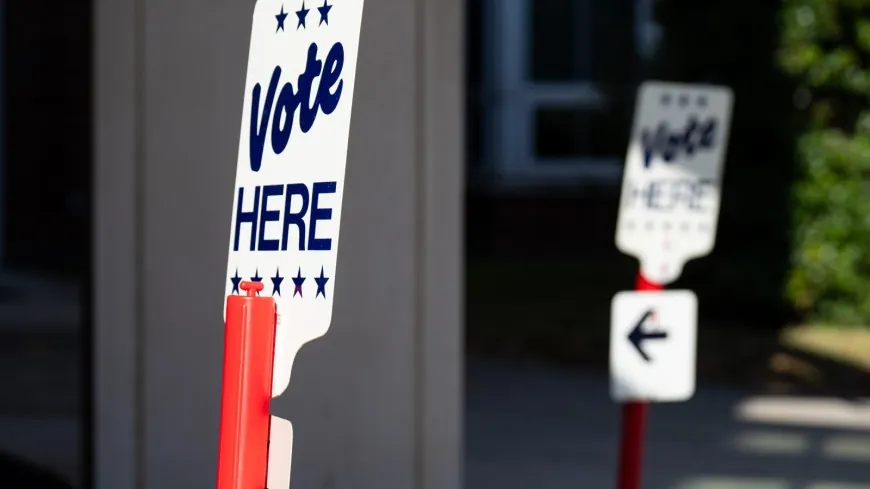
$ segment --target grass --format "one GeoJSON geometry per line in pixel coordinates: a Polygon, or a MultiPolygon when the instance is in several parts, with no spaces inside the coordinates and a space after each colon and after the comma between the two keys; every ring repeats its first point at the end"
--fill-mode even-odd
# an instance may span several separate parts
{"type": "Polygon", "coordinates": [[[808,352],[823,358],[859,369],[870,372],[870,330],[866,329],[846,328],[841,328],[824,325],[805,325],[784,330],[780,336],[781,343],[785,346],[808,352]]]}

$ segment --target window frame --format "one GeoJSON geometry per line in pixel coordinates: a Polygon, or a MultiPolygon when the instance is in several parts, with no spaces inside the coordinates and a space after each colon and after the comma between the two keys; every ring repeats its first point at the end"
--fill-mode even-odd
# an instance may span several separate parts
{"type": "MultiPolygon", "coordinates": [[[[486,65],[482,71],[486,113],[484,117],[484,151],[485,167],[497,186],[570,185],[580,183],[618,185],[622,173],[623,155],[608,157],[585,157],[543,158],[534,155],[536,110],[544,108],[605,109],[608,104],[607,97],[591,79],[573,82],[543,83],[529,79],[531,34],[528,24],[530,0],[484,0],[483,58],[486,65]]],[[[635,49],[639,54],[648,55],[649,50],[652,0],[635,0],[635,49]]]]}

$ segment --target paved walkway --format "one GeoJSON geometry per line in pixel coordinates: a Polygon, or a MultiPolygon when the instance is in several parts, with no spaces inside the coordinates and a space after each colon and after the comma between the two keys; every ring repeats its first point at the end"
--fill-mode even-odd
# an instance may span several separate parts
{"type": "Polygon", "coordinates": [[[74,284],[37,276],[0,273],[0,379],[0,452],[10,453],[50,469],[69,481],[78,481],[81,473],[79,463],[81,436],[79,418],[81,394],[82,345],[78,291],[74,284]]]}
{"type": "MultiPolygon", "coordinates": [[[[870,489],[870,403],[829,399],[751,397],[732,390],[705,388],[689,403],[655,406],[651,409],[644,489],[870,489]]],[[[618,411],[609,400],[605,378],[552,369],[474,361],[469,363],[466,455],[467,489],[613,489],[618,432],[618,411]]],[[[75,413],[44,413],[33,416],[22,412],[0,415],[0,451],[9,450],[53,469],[73,481],[80,472],[77,462],[80,434],[75,413]]]]}
{"type": "Polygon", "coordinates": [[[81,314],[80,291],[75,282],[30,274],[5,272],[0,269],[0,334],[28,332],[32,333],[41,332],[63,334],[78,331],[81,314]]]}
{"type": "MultiPolygon", "coordinates": [[[[644,489],[870,489],[870,403],[827,399],[788,399],[747,396],[731,389],[701,389],[689,403],[653,406],[650,413],[644,489]]],[[[609,400],[607,378],[551,369],[473,361],[469,364],[466,461],[467,489],[609,489],[615,487],[619,411],[609,400]]]]}
{"type": "Polygon", "coordinates": [[[29,417],[24,415],[0,415],[0,452],[10,453],[50,470],[55,474],[72,483],[79,481],[82,474],[79,460],[81,441],[80,427],[78,417],[74,415],[29,417]]]}

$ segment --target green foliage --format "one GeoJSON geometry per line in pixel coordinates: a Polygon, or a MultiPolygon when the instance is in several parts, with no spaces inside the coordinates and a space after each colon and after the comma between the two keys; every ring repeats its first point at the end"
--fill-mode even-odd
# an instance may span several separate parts
{"type": "Polygon", "coordinates": [[[788,295],[795,307],[813,320],[841,324],[870,324],[870,112],[867,108],[870,101],[870,0],[784,0],[781,14],[778,65],[802,86],[795,92],[795,103],[806,115],[807,129],[798,139],[799,176],[792,193],[792,266],[788,282],[788,295]]]}

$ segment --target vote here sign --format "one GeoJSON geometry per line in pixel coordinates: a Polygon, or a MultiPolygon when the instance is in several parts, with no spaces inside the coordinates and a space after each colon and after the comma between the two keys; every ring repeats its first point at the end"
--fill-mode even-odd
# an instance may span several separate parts
{"type": "Polygon", "coordinates": [[[324,334],[330,325],[337,274],[336,267],[339,229],[363,0],[258,0],[254,9],[233,200],[225,290],[227,295],[239,294],[241,281],[263,282],[262,293],[275,297],[278,316],[275,346],[273,397],[286,390],[294,357],[303,344],[324,334]]]}
{"type": "Polygon", "coordinates": [[[733,96],[729,88],[722,87],[655,82],[646,82],[639,89],[635,118],[625,164],[616,236],[617,247],[623,252],[639,258],[642,274],[649,280],[662,284],[671,283],[679,277],[686,261],[709,253],[714,246],[720,201],[722,173],[727,144],[733,96]]]}

